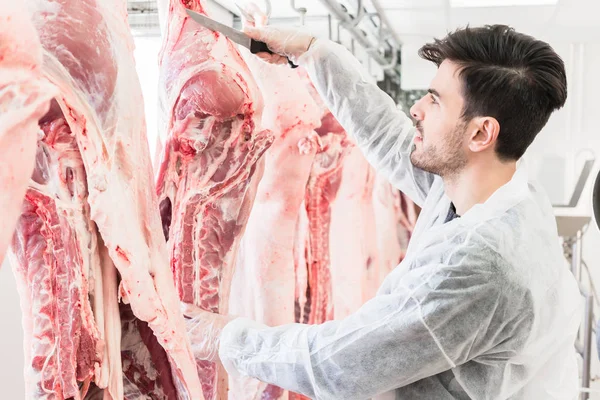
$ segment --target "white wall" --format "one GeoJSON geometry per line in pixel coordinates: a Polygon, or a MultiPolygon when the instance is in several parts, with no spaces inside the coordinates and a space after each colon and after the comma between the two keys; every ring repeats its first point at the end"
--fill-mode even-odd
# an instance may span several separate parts
{"type": "Polygon", "coordinates": [[[150,36],[146,37],[135,37],[135,48],[134,55],[136,63],[136,68],[140,81],[143,95],[147,129],[147,134],[150,150],[150,154],[154,159],[158,132],[157,131],[157,101],[158,79],[158,54],[160,50],[161,40],[159,36],[150,36]]]}

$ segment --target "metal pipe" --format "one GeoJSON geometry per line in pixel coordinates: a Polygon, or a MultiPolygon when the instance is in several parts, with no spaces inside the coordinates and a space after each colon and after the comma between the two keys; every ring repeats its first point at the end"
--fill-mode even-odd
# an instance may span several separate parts
{"type": "Polygon", "coordinates": [[[398,57],[398,50],[394,47],[392,47],[392,59],[389,63],[385,65],[381,65],[381,68],[385,70],[388,70],[393,68],[397,65],[398,57]]]}
{"type": "MultiPolygon", "coordinates": [[[[349,15],[346,11],[337,0],[321,0],[321,3],[327,8],[329,12],[337,18],[344,27],[348,27],[351,26],[352,20],[349,15]]],[[[357,41],[362,46],[366,49],[368,49],[372,47],[366,37],[361,34],[354,28],[349,28],[348,30],[357,41]]]]}
{"type": "Polygon", "coordinates": [[[357,26],[359,24],[366,14],[365,8],[363,6],[363,0],[358,0],[357,14],[356,15],[352,22],[348,24],[348,28],[353,28],[357,26]]]}
{"type": "MultiPolygon", "coordinates": [[[[593,313],[593,295],[587,294],[585,301],[584,332],[582,377],[582,388],[590,388],[591,372],[591,359],[592,337],[593,313]]],[[[582,400],[589,400],[589,393],[582,393],[582,400]]]]}
{"type": "MultiPolygon", "coordinates": [[[[344,26],[348,26],[353,22],[349,15],[341,6],[337,0],[320,0],[327,10],[339,20],[344,26]]],[[[348,30],[354,38],[366,51],[370,51],[373,47],[365,35],[358,29],[355,27],[353,28],[348,28],[348,30]]],[[[374,52],[370,52],[371,56],[381,65],[386,65],[390,62],[379,54],[374,52]]]]}
{"type": "Polygon", "coordinates": [[[371,0],[371,3],[375,9],[378,14],[381,22],[381,25],[386,25],[388,28],[395,42],[397,47],[401,47],[402,41],[399,36],[394,30],[392,26],[386,16],[383,9],[380,5],[378,0],[371,0]]]}
{"type": "Polygon", "coordinates": [[[304,7],[299,7],[301,8],[296,7],[295,2],[295,0],[290,0],[290,4],[293,10],[297,12],[300,15],[301,25],[304,25],[305,21],[305,16],[307,12],[307,9],[304,7]]]}
{"type": "Polygon", "coordinates": [[[572,272],[575,278],[579,282],[581,282],[581,270],[582,242],[582,238],[581,231],[578,231],[576,236],[571,244],[571,266],[572,272]]]}
{"type": "MultiPolygon", "coordinates": [[[[588,294],[581,281],[581,251],[581,231],[578,231],[575,237],[568,238],[571,246],[571,267],[572,273],[576,280],[579,286],[580,291],[585,298],[587,298],[588,294]]],[[[584,338],[582,338],[585,331],[583,331],[580,329],[577,334],[576,341],[581,343],[584,338]]],[[[585,342],[581,345],[585,348],[585,342]]],[[[581,354],[584,356],[584,353],[581,354]]]]}
{"type": "Polygon", "coordinates": [[[578,272],[578,278],[581,282],[582,278],[582,259],[583,261],[582,252],[582,240],[583,232],[584,231],[580,230],[577,233],[576,241],[577,247],[577,251],[576,255],[578,272]]]}

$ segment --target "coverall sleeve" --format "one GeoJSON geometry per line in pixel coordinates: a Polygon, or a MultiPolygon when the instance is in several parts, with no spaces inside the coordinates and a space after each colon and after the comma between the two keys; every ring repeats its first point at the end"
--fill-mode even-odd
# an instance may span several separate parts
{"type": "Polygon", "coordinates": [[[318,325],[291,324],[278,327],[269,327],[247,319],[236,319],[229,323],[222,332],[219,355],[229,374],[248,376],[313,398],[324,399],[366,399],[378,394],[406,386],[423,378],[437,374],[461,364],[493,347],[495,342],[506,340],[523,320],[519,307],[509,307],[504,294],[513,295],[515,291],[502,289],[508,287],[491,274],[486,266],[469,267],[432,265],[407,274],[401,279],[395,290],[387,294],[377,296],[347,318],[318,325]]]}
{"type": "Polygon", "coordinates": [[[342,46],[327,40],[317,40],[311,47],[309,51],[299,58],[298,63],[305,67],[320,96],[347,133],[353,137],[369,162],[377,171],[385,176],[391,184],[406,194],[421,207],[434,180],[434,175],[413,166],[410,159],[415,129],[411,119],[407,115],[397,108],[393,100],[375,84],[372,78],[366,73],[358,60],[346,49],[342,46]]]}

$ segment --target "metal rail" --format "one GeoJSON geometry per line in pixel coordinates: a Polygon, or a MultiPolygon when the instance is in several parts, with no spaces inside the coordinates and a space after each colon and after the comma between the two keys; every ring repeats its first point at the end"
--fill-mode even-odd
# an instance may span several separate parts
{"type": "Polygon", "coordinates": [[[295,0],[290,0],[290,5],[294,11],[298,13],[300,16],[301,25],[304,25],[305,23],[305,18],[307,11],[308,10],[304,7],[296,7],[295,2],[295,0]]]}
{"type": "MultiPolygon", "coordinates": [[[[582,358],[581,387],[586,390],[590,388],[591,376],[592,338],[594,331],[594,293],[586,288],[582,281],[582,229],[578,229],[576,233],[568,236],[563,236],[564,245],[563,248],[565,257],[570,263],[571,270],[579,285],[579,290],[582,296],[585,300],[583,323],[578,333],[575,345],[575,350],[582,358]]],[[[583,390],[580,395],[581,400],[589,400],[589,392],[583,390]]]]}
{"type": "MultiPolygon", "coordinates": [[[[333,16],[339,20],[341,25],[346,28],[356,42],[360,44],[379,65],[383,67],[388,71],[392,69],[396,65],[397,61],[398,43],[390,44],[392,52],[392,60],[387,60],[384,55],[381,54],[368,39],[368,37],[365,32],[358,28],[358,23],[355,23],[355,19],[347,11],[337,0],[320,0],[325,7],[333,16]]],[[[383,17],[379,14],[380,24],[384,23],[383,17]]],[[[361,20],[364,16],[364,13],[361,17],[361,20]]],[[[362,2],[359,3],[362,7],[362,2]]]]}

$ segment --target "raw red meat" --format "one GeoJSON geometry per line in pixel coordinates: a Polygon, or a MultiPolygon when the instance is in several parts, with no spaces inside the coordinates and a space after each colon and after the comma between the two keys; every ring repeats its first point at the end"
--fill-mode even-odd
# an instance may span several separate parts
{"type": "Polygon", "coordinates": [[[377,246],[377,231],[375,223],[375,211],[373,207],[373,191],[375,180],[375,172],[363,155],[359,148],[353,145],[349,153],[343,161],[341,183],[336,197],[331,206],[330,244],[332,284],[332,297],[335,319],[341,319],[356,311],[367,300],[374,296],[379,286],[379,259],[380,255],[377,246]]]}
{"type": "Polygon", "coordinates": [[[295,316],[295,322],[303,322],[305,313],[306,315],[310,311],[306,308],[309,306],[308,299],[308,272],[307,255],[309,247],[309,224],[305,201],[302,202],[297,219],[294,238],[294,245],[293,252],[294,262],[295,284],[294,296],[295,302],[294,306],[295,316]]]}
{"type": "MultiPolygon", "coordinates": [[[[180,299],[215,313],[227,314],[230,288],[238,246],[249,217],[264,164],[260,158],[273,141],[270,132],[258,130],[263,106],[261,95],[248,68],[233,44],[223,36],[202,27],[189,18],[185,12],[186,7],[205,14],[204,3],[197,0],[165,0],[159,6],[166,24],[160,58],[160,82],[159,105],[161,121],[159,130],[164,148],[161,159],[157,183],[164,234],[168,241],[170,263],[180,299]]],[[[226,399],[227,376],[223,369],[210,362],[197,361],[205,398],[210,399],[226,399]]]]}
{"type": "Polygon", "coordinates": [[[379,258],[378,275],[379,286],[385,277],[397,266],[404,257],[408,241],[403,239],[408,237],[410,231],[400,223],[400,219],[402,215],[401,204],[401,193],[392,187],[390,183],[381,175],[377,173],[373,195],[374,220],[376,227],[376,235],[379,258]]]}
{"type": "Polygon", "coordinates": [[[90,249],[94,244],[96,235],[89,232],[89,207],[82,201],[88,195],[85,186],[85,172],[73,134],[64,120],[60,117],[41,123],[46,137],[39,142],[37,160],[32,183],[28,189],[12,248],[15,255],[15,272],[21,280],[19,287],[23,308],[23,314],[26,336],[26,359],[32,364],[26,369],[27,393],[33,397],[44,397],[49,393],[56,393],[60,398],[79,397],[78,382],[83,382],[85,388],[90,384],[101,361],[102,344],[100,333],[94,319],[88,290],[89,284],[90,249]]]}
{"type": "MultiPolygon", "coordinates": [[[[341,319],[353,312],[375,295],[384,278],[402,259],[416,219],[416,208],[412,202],[377,174],[360,151],[349,136],[345,141],[345,153],[340,170],[341,181],[329,207],[321,207],[325,212],[320,221],[329,221],[329,232],[323,234],[321,230],[314,230],[315,224],[310,224],[308,211],[303,208],[298,216],[294,253],[296,280],[295,298],[296,302],[296,322],[306,322],[310,320],[312,298],[315,293],[314,285],[326,286],[315,290],[331,303],[327,309],[330,318],[341,319]],[[318,258],[313,255],[311,246],[317,237],[328,237],[329,271],[310,277],[310,260],[318,258]]],[[[309,83],[309,90],[316,102],[321,104],[325,114],[318,132],[322,135],[328,132],[346,133],[336,119],[326,108],[313,85],[309,83]]],[[[317,266],[326,265],[327,261],[317,260],[317,266]]],[[[319,215],[318,209],[312,216],[319,215]]]]}
{"type": "MultiPolygon", "coordinates": [[[[336,237],[330,235],[331,223],[331,206],[334,202],[341,183],[343,162],[353,146],[342,127],[326,107],[306,74],[301,70],[306,87],[321,111],[321,125],[316,129],[321,145],[312,166],[305,192],[304,200],[296,219],[293,253],[295,278],[295,321],[302,323],[321,323],[333,318],[333,285],[331,273],[331,242],[336,237]]],[[[295,394],[290,394],[290,398],[302,398],[295,394]]]]}
{"type": "Polygon", "coordinates": [[[27,5],[34,11],[33,20],[44,49],[43,74],[59,90],[50,109],[40,122],[44,133],[38,144],[36,163],[13,244],[14,269],[18,279],[24,317],[27,391],[27,398],[82,398],[91,384],[94,395],[104,388],[104,398],[122,399],[124,395],[123,376],[131,365],[121,364],[121,342],[125,359],[129,343],[144,343],[151,359],[132,354],[132,365],[146,367],[124,381],[141,393],[156,390],[167,398],[203,398],[171,274],[168,269],[166,248],[157,213],[158,203],[152,189],[152,174],[146,138],[142,98],[132,55],[133,43],[127,22],[125,1],[68,0],[42,1],[30,0],[27,5]],[[120,296],[132,312],[137,330],[128,330],[130,320],[120,320],[118,301],[120,296]],[[153,368],[156,376],[143,376],[153,368]],[[125,328],[121,337],[121,322],[125,328]]]}
{"type": "Polygon", "coordinates": [[[306,241],[307,245],[305,253],[307,272],[306,304],[298,306],[302,312],[300,322],[312,324],[322,323],[333,318],[333,310],[330,241],[335,239],[331,236],[331,208],[340,187],[342,176],[342,168],[344,159],[348,154],[352,146],[345,133],[329,112],[322,120],[322,126],[316,130],[320,137],[322,146],[315,158],[305,193],[305,202],[308,224],[308,237],[306,241]]]}
{"type": "MultiPolygon", "coordinates": [[[[314,130],[320,126],[322,111],[308,91],[304,78],[296,70],[269,65],[245,52],[247,62],[257,81],[265,100],[265,109],[263,115],[263,125],[274,133],[275,141],[265,154],[265,169],[240,247],[232,289],[235,296],[230,301],[230,314],[248,317],[271,326],[276,326],[295,322],[294,308],[295,304],[294,238],[298,213],[303,202],[307,183],[313,162],[319,147],[319,138],[314,130]]],[[[230,399],[255,399],[272,400],[286,397],[282,389],[248,378],[230,379],[230,399]]]]}
{"type": "MultiPolygon", "coordinates": [[[[420,212],[420,208],[405,194],[401,193],[400,208],[398,212],[400,216],[401,226],[405,228],[411,233],[414,229],[420,212]]],[[[407,245],[410,238],[410,235],[406,240],[407,245]]]]}

